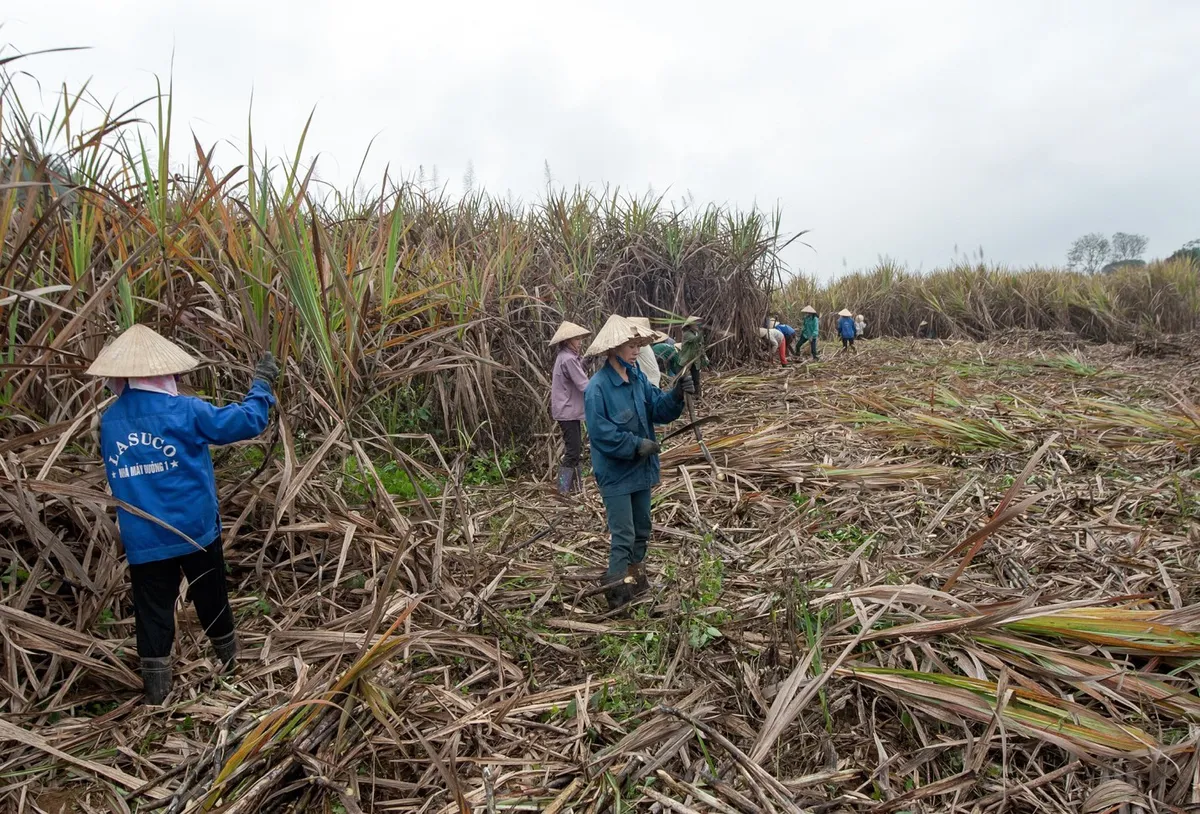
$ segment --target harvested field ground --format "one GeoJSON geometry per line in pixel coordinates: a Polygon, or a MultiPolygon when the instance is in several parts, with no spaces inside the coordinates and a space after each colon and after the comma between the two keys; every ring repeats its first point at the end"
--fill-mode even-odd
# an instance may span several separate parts
{"type": "MultiPolygon", "coordinates": [[[[435,497],[406,504],[354,496],[336,466],[298,476],[292,454],[220,470],[234,601],[244,645],[237,678],[217,678],[191,609],[181,611],[176,688],[166,711],[141,707],[124,568],[110,551],[88,542],[112,510],[83,508],[103,487],[103,473],[84,457],[40,442],[3,450],[0,528],[58,542],[52,558],[23,550],[5,571],[0,612],[4,649],[0,804],[7,810],[331,811],[627,810],[747,812],[824,811],[1176,811],[1200,801],[1200,550],[1200,416],[1196,337],[1177,337],[1153,346],[1085,345],[1064,334],[1013,334],[987,344],[875,339],[850,356],[825,345],[823,362],[729,373],[708,383],[700,410],[722,416],[703,428],[726,480],[713,477],[689,434],[666,442],[649,563],[656,596],[625,618],[608,618],[596,585],[608,554],[602,506],[594,489],[570,504],[557,500],[548,481],[462,487],[461,469],[435,497]]],[[[346,437],[308,441],[348,449],[346,437]]]]}

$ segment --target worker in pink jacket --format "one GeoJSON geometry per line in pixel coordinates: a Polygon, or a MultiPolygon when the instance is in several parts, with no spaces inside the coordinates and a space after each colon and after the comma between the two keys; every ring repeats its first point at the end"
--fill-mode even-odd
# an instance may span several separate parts
{"type": "Polygon", "coordinates": [[[560,494],[565,495],[579,488],[581,481],[579,470],[582,446],[582,424],[584,417],[584,392],[589,382],[580,353],[582,338],[590,334],[590,330],[565,320],[558,328],[550,341],[550,345],[559,347],[552,372],[551,402],[551,416],[558,423],[563,436],[564,452],[558,473],[558,489],[560,494]]]}

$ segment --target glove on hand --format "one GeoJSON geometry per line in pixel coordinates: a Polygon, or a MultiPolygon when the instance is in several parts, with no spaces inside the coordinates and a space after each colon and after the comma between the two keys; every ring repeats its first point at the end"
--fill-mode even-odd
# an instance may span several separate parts
{"type": "Polygon", "coordinates": [[[637,449],[637,456],[640,458],[645,458],[657,453],[661,450],[658,443],[650,439],[644,438],[639,441],[637,449]]]}
{"type": "Polygon", "coordinates": [[[691,375],[683,375],[677,382],[674,388],[677,396],[682,399],[685,396],[695,396],[695,385],[691,375]]]}
{"type": "Polygon", "coordinates": [[[271,386],[277,378],[279,374],[279,366],[272,353],[266,352],[259,360],[255,368],[254,380],[261,380],[269,386],[271,386]]]}

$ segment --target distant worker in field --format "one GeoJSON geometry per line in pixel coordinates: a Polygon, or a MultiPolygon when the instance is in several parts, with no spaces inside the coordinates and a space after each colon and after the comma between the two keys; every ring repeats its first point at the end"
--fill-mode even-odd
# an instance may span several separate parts
{"type": "Polygon", "coordinates": [[[760,336],[765,339],[770,346],[771,352],[778,355],[781,363],[785,367],[787,363],[786,356],[786,344],[784,335],[776,326],[774,319],[768,319],[766,323],[766,327],[759,329],[760,336]]]}
{"type": "Polygon", "coordinates": [[[682,334],[683,340],[680,352],[680,359],[681,367],[688,367],[689,373],[696,397],[700,397],[702,390],[701,371],[707,369],[709,362],[703,321],[698,316],[690,316],[685,321],[682,334]]]}
{"type": "Polygon", "coordinates": [[[664,342],[670,337],[653,329],[648,318],[642,317],[625,317],[645,332],[653,336],[652,344],[641,346],[639,350],[637,361],[638,368],[646,377],[650,383],[656,387],[661,385],[662,374],[658,362],[657,356],[654,351],[652,345],[656,343],[664,342]]]}
{"type": "Polygon", "coordinates": [[[804,319],[800,336],[800,342],[808,342],[810,346],[811,356],[814,361],[818,360],[819,315],[815,308],[810,305],[806,305],[801,311],[804,315],[804,319]]]}
{"type": "Polygon", "coordinates": [[[228,444],[253,438],[265,429],[274,400],[272,385],[280,370],[270,352],[259,359],[250,390],[242,402],[218,408],[201,399],[177,394],[177,376],[196,367],[199,362],[178,346],[143,325],[134,325],[101,351],[86,373],[105,378],[117,397],[100,418],[100,446],[107,479],[113,496],[157,520],[159,524],[118,507],[117,514],[120,536],[129,563],[137,646],[146,702],[160,705],[169,693],[172,676],[171,652],[175,635],[175,607],[182,573],[189,581],[188,595],[224,670],[234,667],[237,649],[234,621],[227,594],[215,476],[208,445],[228,444]]]}
{"type": "Polygon", "coordinates": [[[917,338],[922,339],[929,339],[936,338],[936,335],[932,327],[928,321],[922,320],[919,325],[917,331],[917,338]]]}
{"type": "Polygon", "coordinates": [[[855,315],[856,338],[863,339],[865,335],[867,324],[863,315],[861,314],[855,315]]]}
{"type": "Polygon", "coordinates": [[[551,391],[551,416],[558,423],[562,436],[564,450],[558,473],[558,492],[563,496],[580,488],[580,464],[582,448],[582,423],[584,419],[584,393],[589,382],[580,353],[582,338],[590,334],[590,330],[569,321],[563,321],[558,327],[549,344],[558,348],[552,374],[551,391]]]}
{"type": "Polygon", "coordinates": [[[838,333],[842,341],[843,350],[848,348],[857,351],[854,346],[854,342],[857,336],[856,326],[854,316],[848,309],[842,309],[838,314],[839,318],[837,323],[838,333]]]}
{"type": "Polygon", "coordinates": [[[665,340],[655,343],[652,348],[659,365],[660,373],[665,377],[673,377],[679,374],[682,368],[680,349],[669,335],[665,340]]]}
{"type": "Polygon", "coordinates": [[[784,359],[786,364],[786,353],[794,350],[794,345],[797,335],[797,331],[789,325],[779,322],[776,318],[775,327],[783,335],[784,341],[784,359]]]}
{"type": "Polygon", "coordinates": [[[637,368],[638,350],[652,342],[651,333],[616,315],[610,317],[587,350],[588,356],[603,355],[605,364],[591,377],[584,400],[594,474],[603,499],[611,538],[605,592],[610,609],[618,609],[649,590],[650,586],[644,565],[651,528],[651,489],[660,482],[659,448],[653,425],[677,420],[685,405],[684,396],[694,390],[691,378],[683,375],[669,394],[653,386],[637,368]]]}

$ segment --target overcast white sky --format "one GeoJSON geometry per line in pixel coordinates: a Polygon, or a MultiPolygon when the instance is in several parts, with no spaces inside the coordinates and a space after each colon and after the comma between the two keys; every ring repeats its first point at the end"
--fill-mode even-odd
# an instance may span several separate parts
{"type": "Polygon", "coordinates": [[[825,276],[872,264],[883,253],[926,270],[981,246],[988,258],[1016,265],[1061,263],[1072,239],[1085,232],[1137,231],[1150,237],[1149,256],[1165,256],[1200,232],[1200,2],[1183,1],[809,2],[396,2],[49,0],[6,11],[0,39],[21,51],[68,45],[91,45],[91,51],[40,56],[23,62],[47,90],[89,79],[97,96],[131,103],[153,92],[155,74],[168,78],[173,50],[177,149],[191,151],[190,127],[227,168],[242,161],[252,91],[255,145],[277,155],[293,150],[309,111],[317,109],[306,152],[318,157],[318,176],[339,186],[349,185],[373,136],[366,176],[375,184],[386,164],[405,175],[432,168],[456,195],[469,160],[479,183],[493,192],[531,200],[544,189],[544,161],[558,183],[668,191],[669,198],[782,208],[785,231],[811,230],[812,250],[793,245],[784,256],[792,268],[825,276]]]}

